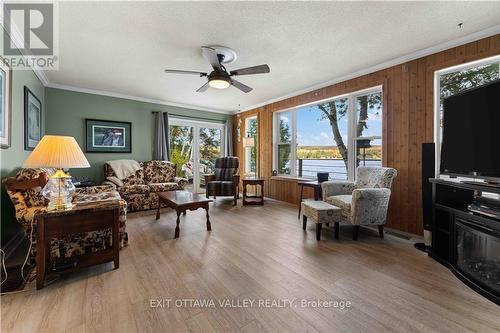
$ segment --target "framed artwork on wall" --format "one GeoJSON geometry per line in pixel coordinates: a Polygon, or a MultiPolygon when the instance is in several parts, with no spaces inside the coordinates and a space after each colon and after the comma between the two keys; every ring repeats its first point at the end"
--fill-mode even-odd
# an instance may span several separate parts
{"type": "Polygon", "coordinates": [[[25,136],[24,145],[25,150],[33,150],[41,139],[43,135],[42,120],[42,106],[40,101],[28,87],[24,86],[24,132],[25,136]]]}
{"type": "Polygon", "coordinates": [[[85,119],[85,125],[86,131],[85,135],[86,141],[85,145],[87,153],[131,153],[132,149],[132,131],[131,129],[132,125],[130,122],[126,122],[92,119],[85,119]]]}
{"type": "Polygon", "coordinates": [[[3,60],[0,56],[0,148],[9,148],[11,144],[11,78],[11,70],[3,60]]]}

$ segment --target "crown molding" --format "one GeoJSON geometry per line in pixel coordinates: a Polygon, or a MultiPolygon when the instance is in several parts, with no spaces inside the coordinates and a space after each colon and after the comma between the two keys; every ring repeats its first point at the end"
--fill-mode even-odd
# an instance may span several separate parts
{"type": "Polygon", "coordinates": [[[135,96],[107,91],[83,88],[67,85],[58,84],[49,82],[46,87],[77,92],[97,95],[118,98],[161,105],[177,107],[188,109],[192,109],[202,111],[224,114],[234,114],[234,111],[228,110],[222,110],[209,108],[193,105],[181,103],[178,103],[161,100],[152,99],[135,96]]]}
{"type": "Polygon", "coordinates": [[[328,81],[318,84],[278,97],[247,107],[235,112],[235,114],[242,112],[247,111],[299,95],[352,79],[407,62],[433,54],[455,47],[462,45],[484,38],[490,37],[500,33],[500,25],[498,25],[485,29],[472,34],[449,41],[427,48],[417,51],[413,53],[384,62],[374,66],[357,71],[348,75],[332,79],[328,81]]]}

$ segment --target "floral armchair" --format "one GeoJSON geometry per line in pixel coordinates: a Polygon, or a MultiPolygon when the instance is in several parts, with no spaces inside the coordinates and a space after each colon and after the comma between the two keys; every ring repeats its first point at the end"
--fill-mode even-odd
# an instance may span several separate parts
{"type": "Polygon", "coordinates": [[[127,203],[129,212],[156,209],[158,206],[158,197],[157,192],[183,190],[188,181],[186,178],[176,177],[176,164],[166,161],[155,161],[149,161],[139,162],[140,168],[133,174],[124,179],[118,179],[115,173],[109,164],[104,163],[104,184],[115,186],[120,195],[127,203]]]}
{"type": "Polygon", "coordinates": [[[340,181],[329,181],[321,183],[322,188],[323,200],[342,209],[342,218],[354,225],[353,239],[357,239],[360,224],[361,225],[377,225],[379,230],[380,237],[383,237],[383,226],[386,222],[387,213],[391,192],[390,188],[393,180],[397,175],[397,171],[393,168],[381,167],[373,167],[359,166],[356,171],[356,182],[340,181]]]}
{"type": "MultiPolygon", "coordinates": [[[[34,185],[42,185],[36,184],[36,180],[40,178],[46,178],[54,171],[51,169],[22,169],[13,177],[8,178],[4,181],[7,192],[15,209],[15,215],[18,222],[24,230],[32,242],[30,259],[33,263],[36,256],[36,215],[47,210],[48,201],[40,194],[42,186],[35,186],[31,188],[25,189],[16,188],[16,184],[28,181],[35,181],[34,185]]],[[[62,258],[66,258],[91,252],[105,248],[111,247],[112,241],[111,230],[104,230],[73,234],[69,237],[52,239],[50,247],[51,251],[51,260],[56,261],[62,258]]],[[[119,235],[120,239],[120,248],[128,244],[128,236],[126,230],[126,219],[127,213],[126,202],[121,199],[119,195],[112,186],[92,186],[94,187],[77,188],[73,196],[73,202],[78,203],[111,200],[119,200],[121,209],[119,217],[120,227],[119,235]]]]}

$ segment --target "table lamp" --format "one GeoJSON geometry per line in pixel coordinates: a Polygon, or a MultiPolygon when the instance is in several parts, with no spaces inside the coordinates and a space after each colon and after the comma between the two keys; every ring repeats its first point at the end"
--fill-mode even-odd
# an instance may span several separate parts
{"type": "MultiPolygon", "coordinates": [[[[243,138],[243,146],[246,148],[254,148],[255,146],[255,138],[248,133],[247,132],[247,136],[243,138]]],[[[250,175],[256,176],[256,173],[250,172],[247,174],[250,175]]],[[[252,158],[250,153],[248,157],[252,158]]],[[[255,161],[256,163],[257,165],[257,161],[255,161]]]]}
{"type": "Polygon", "coordinates": [[[62,210],[71,209],[73,205],[71,202],[72,198],[72,194],[75,190],[75,187],[71,181],[71,176],[62,170],[64,169],[75,168],[84,168],[91,167],[78,144],[73,137],[63,136],[45,135],[37,145],[24,163],[22,167],[35,168],[54,168],[58,170],[49,177],[49,181],[42,190],[42,195],[49,200],[48,210],[62,210]]]}

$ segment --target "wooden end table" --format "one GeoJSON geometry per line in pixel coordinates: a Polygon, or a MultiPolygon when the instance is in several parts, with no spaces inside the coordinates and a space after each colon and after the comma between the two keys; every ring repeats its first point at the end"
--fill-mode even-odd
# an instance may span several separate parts
{"type": "Polygon", "coordinates": [[[116,200],[111,201],[106,201],[83,203],[76,204],[72,209],[63,211],[49,211],[36,214],[37,232],[37,245],[36,264],[37,268],[36,279],[36,288],[41,290],[44,286],[45,277],[49,274],[54,273],[68,273],[77,269],[81,268],[113,261],[115,270],[119,268],[119,217],[120,203],[116,200]],[[56,272],[52,271],[49,266],[50,260],[50,242],[52,238],[58,238],[69,235],[107,229],[112,229],[112,248],[86,253],[74,258],[78,260],[76,266],[56,272]]]}
{"type": "Polygon", "coordinates": [[[180,228],[179,228],[181,212],[185,216],[187,210],[195,210],[202,208],[206,210],[206,223],[207,231],[211,231],[211,224],[209,216],[209,203],[214,200],[206,198],[202,195],[186,191],[175,191],[161,192],[157,193],[159,199],[158,208],[156,216],[157,221],[160,217],[160,211],[162,202],[166,206],[175,210],[177,214],[175,233],[174,238],[178,238],[180,233],[180,228]]]}
{"type": "Polygon", "coordinates": [[[299,181],[297,184],[301,187],[300,194],[299,206],[298,219],[300,219],[302,205],[301,205],[303,198],[303,193],[304,187],[312,187],[314,191],[314,200],[317,201],[322,199],[322,194],[321,185],[322,184],[317,181],[299,181]]]}
{"type": "Polygon", "coordinates": [[[244,206],[247,205],[264,205],[264,183],[265,179],[264,178],[254,177],[247,177],[242,179],[243,187],[243,199],[242,203],[244,206]],[[247,187],[248,185],[252,185],[259,186],[260,188],[260,195],[248,195],[247,191],[247,187]]]}

